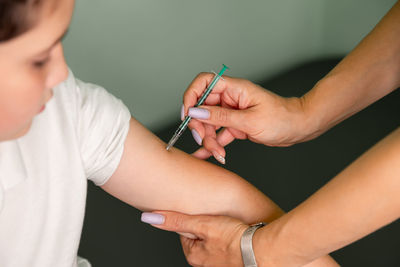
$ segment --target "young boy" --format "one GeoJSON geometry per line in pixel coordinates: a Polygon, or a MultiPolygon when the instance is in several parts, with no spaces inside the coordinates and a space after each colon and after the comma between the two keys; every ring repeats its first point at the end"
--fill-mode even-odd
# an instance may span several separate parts
{"type": "Polygon", "coordinates": [[[247,223],[272,220],[282,215],[282,211],[269,199],[243,179],[221,168],[196,159],[176,149],[167,152],[163,143],[131,117],[126,107],[117,99],[98,86],[77,80],[64,62],[61,40],[68,28],[74,7],[74,0],[0,0],[0,266],[78,266],[77,253],[84,216],[87,178],[114,196],[141,210],[172,210],[192,214],[220,214],[233,216],[247,223]]]}

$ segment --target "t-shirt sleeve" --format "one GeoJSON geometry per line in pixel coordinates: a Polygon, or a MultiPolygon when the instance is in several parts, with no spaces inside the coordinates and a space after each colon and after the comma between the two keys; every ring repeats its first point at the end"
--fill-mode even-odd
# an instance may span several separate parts
{"type": "Polygon", "coordinates": [[[82,159],[86,177],[97,185],[103,185],[112,175],[118,166],[122,156],[125,140],[129,129],[130,113],[127,107],[118,99],[109,93],[103,88],[96,85],[76,80],[76,88],[78,96],[78,119],[77,132],[82,159]]]}

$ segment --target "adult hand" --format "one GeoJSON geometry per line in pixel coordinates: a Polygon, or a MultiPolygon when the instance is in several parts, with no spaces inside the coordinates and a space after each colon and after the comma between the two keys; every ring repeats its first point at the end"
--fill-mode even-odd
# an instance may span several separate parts
{"type": "Polygon", "coordinates": [[[184,253],[189,264],[195,267],[209,267],[214,266],[222,267],[226,266],[233,267],[242,267],[243,263],[241,255],[240,244],[241,236],[248,226],[239,220],[225,216],[214,216],[196,215],[196,216],[173,212],[158,212],[154,213],[142,213],[142,221],[149,223],[153,226],[164,230],[177,232],[181,234],[181,241],[184,253]]]}
{"type": "Polygon", "coordinates": [[[192,117],[189,127],[192,131],[193,136],[197,143],[204,146],[195,152],[194,156],[203,159],[213,156],[222,163],[224,163],[225,152],[224,147],[235,139],[248,139],[254,142],[272,146],[288,146],[307,139],[310,131],[306,121],[306,116],[301,98],[287,98],[281,97],[247,80],[224,76],[216,85],[203,106],[193,108],[207,87],[214,77],[213,73],[201,73],[195,78],[186,91],[183,99],[182,118],[187,115],[192,117]],[[225,127],[217,135],[216,131],[221,127],[225,127]]]}

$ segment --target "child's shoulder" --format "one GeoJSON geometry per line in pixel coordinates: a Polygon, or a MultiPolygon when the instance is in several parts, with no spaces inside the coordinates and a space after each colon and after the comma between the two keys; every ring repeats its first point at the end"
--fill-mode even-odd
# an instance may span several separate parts
{"type": "Polygon", "coordinates": [[[106,95],[109,97],[114,97],[105,89],[99,85],[88,82],[85,82],[77,78],[74,74],[70,68],[69,70],[69,74],[66,80],[62,82],[54,89],[54,93],[65,99],[75,99],[77,98],[81,100],[89,97],[101,95],[106,95]]]}

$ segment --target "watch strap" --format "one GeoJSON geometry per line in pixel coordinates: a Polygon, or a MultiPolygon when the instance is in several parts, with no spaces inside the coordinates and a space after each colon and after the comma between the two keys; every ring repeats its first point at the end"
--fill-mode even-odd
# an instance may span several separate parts
{"type": "Polygon", "coordinates": [[[261,222],[256,224],[255,224],[248,227],[244,232],[241,238],[241,243],[240,243],[243,262],[244,263],[244,267],[257,267],[257,265],[253,249],[252,240],[254,234],[257,229],[265,225],[265,223],[261,222]]]}

